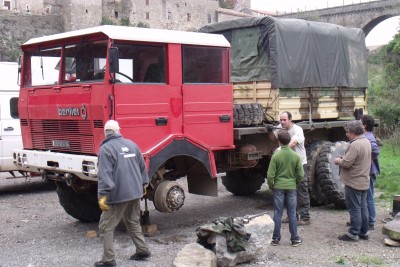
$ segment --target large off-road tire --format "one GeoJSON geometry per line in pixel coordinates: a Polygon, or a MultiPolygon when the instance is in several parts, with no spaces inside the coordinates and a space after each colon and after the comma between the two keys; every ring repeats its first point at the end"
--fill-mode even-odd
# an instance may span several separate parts
{"type": "Polygon", "coordinates": [[[260,104],[254,103],[250,103],[252,104],[234,104],[234,126],[238,127],[239,126],[254,126],[262,124],[262,123],[264,119],[264,113],[263,108],[260,104]]]}
{"type": "Polygon", "coordinates": [[[227,172],[226,176],[222,177],[222,183],[228,191],[236,195],[249,195],[254,193],[260,189],[262,184],[265,182],[268,166],[268,161],[265,159],[263,159],[258,162],[256,166],[252,168],[242,168],[227,172]]]}
{"type": "Polygon", "coordinates": [[[328,200],[326,196],[322,191],[318,178],[317,171],[317,160],[322,149],[324,145],[332,144],[331,142],[325,141],[318,141],[308,144],[306,147],[307,160],[306,173],[306,177],[308,178],[308,182],[310,198],[311,205],[315,206],[319,206],[328,204],[328,200]]]}
{"type": "Polygon", "coordinates": [[[343,183],[339,178],[339,166],[334,164],[334,160],[336,157],[344,155],[349,143],[342,141],[324,145],[319,155],[317,162],[317,172],[318,178],[322,191],[326,196],[330,202],[335,204],[336,207],[341,208],[346,208],[345,199],[345,187],[343,183]]]}
{"type": "Polygon", "coordinates": [[[101,212],[98,205],[97,198],[97,194],[95,189],[89,190],[85,193],[77,193],[71,188],[63,184],[57,184],[56,191],[58,195],[60,204],[68,214],[77,219],[83,222],[98,222],[100,218],[101,212]]]}

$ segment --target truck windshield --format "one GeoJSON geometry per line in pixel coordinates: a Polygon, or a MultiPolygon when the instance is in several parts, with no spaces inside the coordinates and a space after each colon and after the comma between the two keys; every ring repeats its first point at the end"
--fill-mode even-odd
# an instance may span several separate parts
{"type": "Polygon", "coordinates": [[[107,41],[101,41],[99,42],[84,42],[79,44],[69,45],[65,47],[64,54],[64,74],[65,72],[63,83],[74,82],[87,82],[102,81],[104,77],[106,61],[107,47],[107,41]]]}
{"type": "Polygon", "coordinates": [[[229,55],[228,53],[228,49],[224,48],[207,47],[185,46],[183,48],[183,83],[229,83],[229,67],[227,62],[229,62],[227,59],[229,55]]]}

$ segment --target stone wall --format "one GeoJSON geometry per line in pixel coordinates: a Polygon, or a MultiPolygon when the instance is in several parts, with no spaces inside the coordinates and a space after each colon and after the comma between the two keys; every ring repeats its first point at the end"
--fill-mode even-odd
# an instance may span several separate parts
{"type": "Polygon", "coordinates": [[[167,29],[189,31],[194,31],[209,23],[213,23],[217,21],[238,18],[233,13],[219,12],[219,0],[213,0],[99,0],[23,0],[11,0],[11,10],[0,10],[0,31],[2,38],[0,42],[0,60],[16,60],[20,52],[19,46],[26,41],[34,37],[97,26],[104,24],[109,24],[167,29]]]}
{"type": "Polygon", "coordinates": [[[195,30],[208,23],[212,23],[217,21],[216,11],[218,8],[219,4],[217,0],[198,0],[194,1],[182,0],[142,0],[138,1],[126,0],[117,0],[113,1],[107,0],[103,0],[103,18],[109,19],[115,24],[120,24],[128,21],[131,26],[144,25],[153,28],[183,30],[188,31],[195,30]]]}
{"type": "Polygon", "coordinates": [[[78,0],[70,0],[66,1],[71,3],[68,5],[64,5],[64,12],[65,16],[63,16],[64,20],[64,30],[67,31],[82,29],[101,25],[102,15],[102,2],[98,0],[84,0],[86,1],[78,0]]]}
{"type": "Polygon", "coordinates": [[[63,30],[63,26],[58,16],[54,15],[37,15],[13,14],[7,11],[0,10],[0,36],[2,37],[0,40],[0,61],[16,61],[21,53],[20,50],[20,45],[32,38],[62,32],[63,30]]]}

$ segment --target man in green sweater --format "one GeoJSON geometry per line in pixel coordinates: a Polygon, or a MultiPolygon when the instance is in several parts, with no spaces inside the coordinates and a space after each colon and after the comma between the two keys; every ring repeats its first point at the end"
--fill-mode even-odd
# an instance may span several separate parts
{"type": "Polygon", "coordinates": [[[271,245],[275,246],[279,244],[281,237],[280,233],[284,206],[286,201],[287,209],[287,213],[289,220],[289,229],[291,237],[292,246],[298,246],[302,244],[302,241],[298,235],[297,230],[296,208],[297,204],[297,184],[303,180],[304,172],[301,161],[300,156],[289,147],[288,145],[291,139],[290,134],[285,130],[280,130],[278,133],[278,139],[281,149],[272,156],[267,173],[267,180],[269,188],[273,191],[274,215],[273,219],[275,224],[271,245]]]}

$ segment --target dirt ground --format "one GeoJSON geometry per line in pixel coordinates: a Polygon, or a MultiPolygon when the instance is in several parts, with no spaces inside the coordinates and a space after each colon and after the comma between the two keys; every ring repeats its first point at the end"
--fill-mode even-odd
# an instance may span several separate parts
{"type": "MultiPolygon", "coordinates": [[[[85,236],[87,231],[99,229],[96,223],[82,223],[66,214],[60,205],[53,184],[36,179],[4,179],[10,175],[0,174],[0,207],[1,211],[0,226],[0,263],[1,267],[82,266],[92,266],[95,261],[99,260],[102,250],[100,237],[89,238],[85,236]]],[[[262,261],[246,263],[239,266],[399,266],[400,258],[400,249],[383,245],[384,236],[381,232],[383,224],[381,220],[387,218],[392,208],[392,203],[378,205],[378,219],[375,230],[370,233],[370,240],[351,243],[341,242],[336,238],[347,231],[346,223],[348,219],[347,210],[337,210],[332,205],[311,208],[312,224],[307,226],[299,226],[298,231],[305,244],[298,247],[290,247],[288,226],[283,224],[281,245],[274,247],[270,246],[269,251],[262,261]]],[[[151,223],[157,224],[159,231],[156,235],[146,238],[152,254],[152,258],[144,262],[133,262],[128,259],[134,252],[134,248],[123,227],[119,227],[115,234],[115,244],[118,266],[129,266],[148,267],[171,266],[176,255],[185,245],[196,241],[195,228],[221,216],[230,216],[235,217],[267,211],[269,215],[273,216],[271,192],[264,188],[250,197],[234,197],[219,183],[219,197],[207,197],[187,194],[184,207],[175,213],[168,214],[156,212],[150,202],[151,223]]]]}

